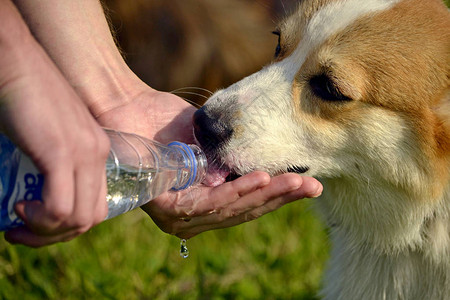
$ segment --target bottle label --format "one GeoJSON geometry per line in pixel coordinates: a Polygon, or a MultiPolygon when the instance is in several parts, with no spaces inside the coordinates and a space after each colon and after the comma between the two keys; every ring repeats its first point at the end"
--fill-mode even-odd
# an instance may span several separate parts
{"type": "MultiPolygon", "coordinates": [[[[4,231],[24,224],[22,220],[15,214],[14,207],[15,203],[22,200],[42,200],[42,189],[44,181],[44,177],[35,166],[31,159],[25,155],[22,154],[13,162],[11,167],[13,172],[10,172],[11,175],[7,186],[3,186],[1,209],[0,231],[4,231]]],[[[17,148],[15,151],[19,151],[17,148]]]]}

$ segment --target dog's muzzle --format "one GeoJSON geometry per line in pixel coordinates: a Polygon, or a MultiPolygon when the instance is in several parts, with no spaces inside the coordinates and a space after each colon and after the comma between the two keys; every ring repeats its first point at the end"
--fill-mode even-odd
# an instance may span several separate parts
{"type": "Polygon", "coordinates": [[[227,124],[220,116],[216,116],[209,114],[206,110],[204,106],[194,113],[193,120],[194,133],[197,140],[202,148],[207,152],[216,152],[220,148],[231,138],[233,131],[227,124]]]}

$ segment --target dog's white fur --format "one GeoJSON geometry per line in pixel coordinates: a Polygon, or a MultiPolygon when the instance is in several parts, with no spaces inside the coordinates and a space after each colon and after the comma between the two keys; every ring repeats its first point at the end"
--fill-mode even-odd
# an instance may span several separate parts
{"type": "Polygon", "coordinates": [[[220,121],[233,129],[233,134],[214,154],[225,165],[241,175],[257,169],[276,174],[298,165],[309,168],[304,174],[321,178],[325,190],[317,205],[331,229],[332,253],[321,294],[326,299],[341,300],[360,299],[450,299],[450,190],[449,186],[450,136],[450,15],[444,5],[437,0],[302,0],[298,10],[280,24],[281,52],[278,58],[260,71],[213,95],[204,107],[206,112],[227,117],[220,121]],[[326,74],[349,100],[333,101],[321,99],[311,89],[309,79],[319,74],[326,74]]]}

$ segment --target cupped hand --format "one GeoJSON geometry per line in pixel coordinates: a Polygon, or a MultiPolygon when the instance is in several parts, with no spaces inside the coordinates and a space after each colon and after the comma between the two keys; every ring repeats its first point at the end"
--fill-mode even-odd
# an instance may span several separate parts
{"type": "Polygon", "coordinates": [[[186,239],[205,231],[233,226],[256,219],[265,214],[273,211],[290,202],[307,197],[318,197],[322,190],[322,186],[316,179],[309,177],[304,177],[291,173],[283,174],[272,178],[265,172],[254,172],[216,187],[197,186],[181,192],[168,192],[153,200],[142,208],[164,232],[186,239]]]}

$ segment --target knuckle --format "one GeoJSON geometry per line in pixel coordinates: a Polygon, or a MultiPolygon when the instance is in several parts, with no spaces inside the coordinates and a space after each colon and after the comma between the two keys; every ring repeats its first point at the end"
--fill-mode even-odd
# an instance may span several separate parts
{"type": "Polygon", "coordinates": [[[286,176],[283,183],[287,186],[286,187],[290,189],[291,190],[299,188],[302,185],[303,181],[302,177],[300,176],[286,176]]]}
{"type": "Polygon", "coordinates": [[[97,152],[102,158],[106,158],[108,155],[110,150],[110,146],[111,146],[110,140],[106,134],[102,133],[96,138],[96,142],[97,152]]]}
{"type": "Polygon", "coordinates": [[[88,133],[83,136],[82,141],[83,151],[87,151],[92,154],[96,154],[99,150],[99,144],[100,144],[97,138],[94,134],[90,133],[88,133]]]}
{"type": "Polygon", "coordinates": [[[64,222],[71,216],[72,212],[71,208],[65,205],[58,205],[54,204],[56,205],[52,205],[52,207],[47,210],[46,215],[49,220],[53,223],[62,223],[64,222]]]}
{"type": "Polygon", "coordinates": [[[82,151],[86,153],[92,154],[88,156],[82,156],[88,158],[96,158],[100,157],[105,159],[109,153],[110,145],[110,140],[104,132],[97,133],[93,131],[91,131],[83,134],[81,138],[82,143],[77,144],[82,147],[82,151]]]}
{"type": "Polygon", "coordinates": [[[59,147],[55,148],[52,149],[52,158],[50,162],[52,162],[56,165],[60,163],[60,162],[64,162],[70,160],[72,156],[72,149],[66,144],[64,144],[59,147]]]}

